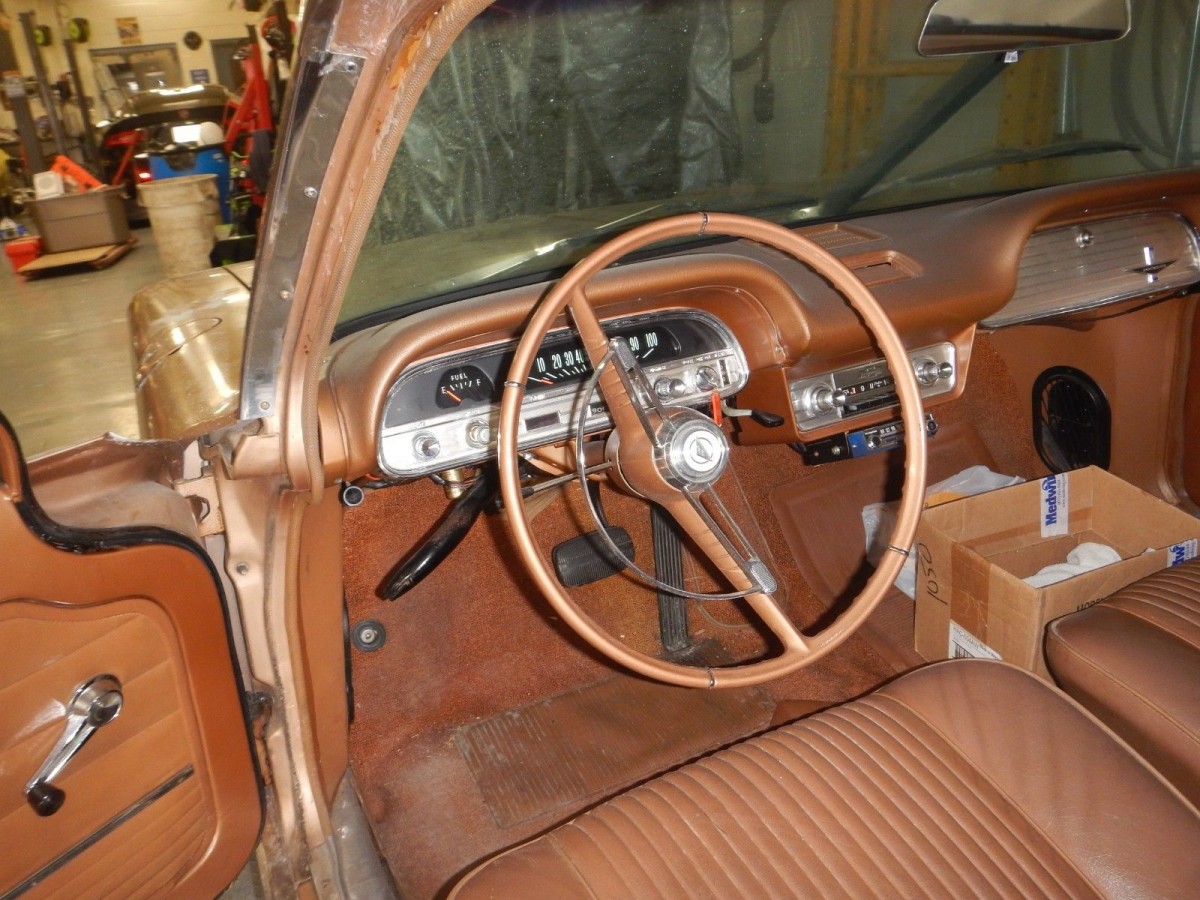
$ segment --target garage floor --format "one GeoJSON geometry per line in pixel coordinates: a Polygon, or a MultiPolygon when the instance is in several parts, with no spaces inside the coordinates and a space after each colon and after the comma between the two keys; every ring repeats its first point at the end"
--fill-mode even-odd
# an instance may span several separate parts
{"type": "Polygon", "coordinates": [[[109,432],[137,438],[138,424],[133,389],[133,362],[125,309],[136,290],[164,277],[150,227],[134,228],[137,243],[133,250],[108,268],[96,271],[85,266],[48,272],[30,280],[14,272],[7,258],[0,260],[0,407],[15,428],[27,458],[109,432]]]}

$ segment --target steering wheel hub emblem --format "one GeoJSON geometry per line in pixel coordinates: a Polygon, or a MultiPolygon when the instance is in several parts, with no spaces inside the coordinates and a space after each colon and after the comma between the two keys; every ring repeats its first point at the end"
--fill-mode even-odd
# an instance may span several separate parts
{"type": "Polygon", "coordinates": [[[694,410],[682,409],[674,412],[660,427],[658,463],[663,475],[673,486],[704,489],[716,482],[725,470],[729,459],[729,448],[726,436],[715,423],[694,410]]]}

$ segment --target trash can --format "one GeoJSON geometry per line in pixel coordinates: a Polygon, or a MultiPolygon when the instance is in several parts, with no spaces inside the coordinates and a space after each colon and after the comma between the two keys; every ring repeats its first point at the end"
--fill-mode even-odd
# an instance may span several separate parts
{"type": "Polygon", "coordinates": [[[138,185],[139,203],[147,209],[160,260],[167,276],[172,277],[210,268],[209,255],[215,241],[214,229],[221,224],[217,175],[205,174],[151,181],[138,185]]]}
{"type": "Polygon", "coordinates": [[[230,164],[222,145],[204,146],[192,146],[184,145],[149,152],[150,172],[152,180],[167,179],[207,174],[216,175],[221,208],[222,221],[228,223],[230,219],[230,164]]]}

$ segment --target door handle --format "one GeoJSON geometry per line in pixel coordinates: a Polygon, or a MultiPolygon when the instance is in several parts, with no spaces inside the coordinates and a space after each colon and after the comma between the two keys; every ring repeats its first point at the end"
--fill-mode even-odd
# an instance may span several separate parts
{"type": "Polygon", "coordinates": [[[44,817],[55,814],[65,802],[65,793],[52,782],[97,730],[112,722],[119,714],[124,703],[120,683],[114,675],[102,674],[93,677],[79,686],[67,708],[67,717],[63,732],[49,755],[25,787],[27,801],[37,814],[44,817]]]}

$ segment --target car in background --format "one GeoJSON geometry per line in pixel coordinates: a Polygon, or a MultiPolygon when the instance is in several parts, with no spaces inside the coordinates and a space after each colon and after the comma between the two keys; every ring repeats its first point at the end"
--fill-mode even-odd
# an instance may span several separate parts
{"type": "Polygon", "coordinates": [[[225,86],[210,84],[198,84],[182,88],[155,88],[119,94],[125,101],[115,109],[112,117],[97,124],[101,175],[106,184],[125,186],[130,199],[136,199],[136,186],[152,179],[150,152],[189,142],[202,124],[210,123],[220,131],[229,111],[231,97],[225,86]]]}
{"type": "MultiPolygon", "coordinates": [[[[1116,6],[1118,23],[1089,31],[999,18],[976,30],[960,16],[887,0],[400,0],[385,4],[309,0],[254,263],[176,278],[139,292],[130,310],[143,440],[100,439],[23,463],[13,437],[0,436],[2,721],[0,890],[216,896],[253,855],[271,894],[442,897],[473,867],[649,777],[766,728],[787,709],[810,711],[858,696],[925,662],[913,648],[913,603],[890,587],[911,542],[927,484],[976,464],[1028,480],[1093,464],[1194,515],[1200,490],[1200,333],[1194,325],[1200,269],[1195,6],[1168,0],[1116,6]],[[864,556],[862,507],[887,500],[902,505],[879,559],[864,556]]],[[[138,113],[154,128],[216,106],[138,113]]]]}

